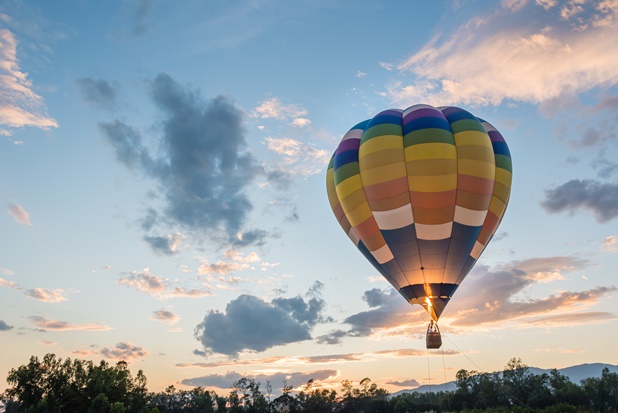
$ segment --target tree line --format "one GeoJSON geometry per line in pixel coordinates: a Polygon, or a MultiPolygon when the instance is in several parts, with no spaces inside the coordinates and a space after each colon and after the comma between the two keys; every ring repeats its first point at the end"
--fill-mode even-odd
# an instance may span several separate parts
{"type": "Polygon", "coordinates": [[[141,369],[133,376],[124,360],[112,365],[102,360],[98,365],[90,361],[68,358],[64,360],[48,353],[41,361],[33,355],[28,364],[10,370],[6,380],[8,385],[0,399],[6,413],[177,413],[362,413],[462,412],[567,413],[618,412],[618,375],[605,368],[600,377],[591,377],[575,383],[555,369],[549,373],[533,374],[520,359],[512,358],[503,371],[493,373],[459,370],[456,376],[456,387],[451,391],[405,393],[393,396],[366,377],[356,385],[347,379],[343,381],[339,390],[319,388],[310,380],[297,392],[284,381],[280,396],[274,397],[271,383],[267,381],[265,385],[250,378],[242,378],[234,383],[229,393],[225,396],[199,387],[189,390],[176,389],[173,385],[160,392],[148,392],[147,379],[141,369]]]}

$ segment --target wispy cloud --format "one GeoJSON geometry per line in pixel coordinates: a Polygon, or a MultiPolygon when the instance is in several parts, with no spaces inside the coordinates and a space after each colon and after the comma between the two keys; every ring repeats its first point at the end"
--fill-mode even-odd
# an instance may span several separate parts
{"type": "Polygon", "coordinates": [[[157,321],[161,321],[169,324],[173,324],[177,323],[180,319],[180,317],[168,310],[158,310],[153,313],[152,319],[157,321]]]}
{"type": "Polygon", "coordinates": [[[84,101],[94,107],[110,110],[116,106],[117,92],[116,88],[108,81],[104,79],[94,79],[89,77],[87,78],[81,78],[76,80],[77,85],[84,101]]]}
{"type": "Polygon", "coordinates": [[[546,0],[535,3],[525,1],[503,2],[503,8],[474,18],[452,32],[436,37],[419,51],[397,66],[400,70],[412,73],[416,77],[412,83],[393,83],[388,90],[395,102],[425,102],[430,104],[457,103],[487,105],[498,105],[506,99],[525,102],[538,103],[568,93],[577,93],[601,86],[604,87],[618,83],[618,53],[613,45],[618,43],[617,17],[618,5],[614,1],[568,3],[559,8],[551,7],[556,3],[546,0]],[[543,19],[530,17],[534,15],[545,14],[543,19]]]}
{"type": "Polygon", "coordinates": [[[308,176],[317,174],[322,172],[327,164],[331,154],[325,150],[316,148],[314,144],[310,143],[305,143],[295,139],[289,138],[279,138],[267,137],[264,141],[270,151],[280,156],[281,164],[280,169],[293,176],[308,176]]]}
{"type": "Polygon", "coordinates": [[[284,104],[277,98],[274,97],[263,101],[257,106],[251,114],[251,116],[263,119],[292,120],[306,116],[308,113],[306,109],[300,105],[294,104],[284,104]]]}
{"type": "Polygon", "coordinates": [[[9,204],[7,207],[7,211],[13,218],[17,223],[27,225],[32,225],[30,219],[29,214],[22,206],[15,204],[9,204]]]}
{"type": "Polygon", "coordinates": [[[101,349],[100,354],[109,359],[122,360],[130,362],[136,359],[140,359],[145,357],[149,355],[149,352],[143,347],[135,345],[129,342],[119,342],[114,347],[110,348],[104,347],[106,348],[101,349]]]}
{"type": "Polygon", "coordinates": [[[616,236],[612,235],[605,238],[601,244],[601,248],[606,251],[613,252],[618,252],[618,239],[616,236]]]}
{"type": "Polygon", "coordinates": [[[147,268],[140,271],[135,271],[130,274],[119,279],[118,284],[133,288],[159,299],[187,297],[192,297],[197,298],[212,295],[211,291],[207,289],[190,289],[180,286],[174,286],[172,282],[157,275],[151,274],[149,269],[147,268]]]}
{"type": "Polygon", "coordinates": [[[232,385],[243,377],[251,379],[264,384],[268,381],[272,383],[286,383],[291,386],[296,387],[306,384],[311,379],[317,386],[320,381],[337,378],[339,375],[338,370],[326,369],[307,372],[280,372],[268,374],[250,374],[243,374],[232,371],[223,375],[219,374],[213,374],[193,378],[185,379],[180,382],[184,385],[199,387],[214,387],[222,389],[229,389],[232,385]]]}
{"type": "Polygon", "coordinates": [[[56,320],[49,320],[43,317],[39,316],[32,316],[30,318],[35,325],[40,328],[45,330],[62,331],[70,331],[74,330],[85,331],[106,331],[111,330],[111,327],[104,325],[96,323],[77,324],[64,321],[56,320]]]}
{"type": "Polygon", "coordinates": [[[185,236],[179,233],[169,234],[166,236],[144,236],[144,240],[157,254],[164,255],[172,255],[176,254],[181,243],[185,238],[185,236]]]}
{"type": "Polygon", "coordinates": [[[34,288],[32,289],[27,289],[24,294],[32,298],[36,299],[40,301],[52,303],[57,303],[68,300],[67,299],[64,294],[66,293],[64,290],[60,289],[51,290],[43,288],[34,288]]]}
{"type": "MultiPolygon", "coordinates": [[[[330,354],[314,356],[282,356],[254,359],[228,359],[211,362],[189,363],[179,363],[175,367],[184,368],[201,368],[208,369],[218,367],[236,366],[243,365],[250,366],[273,365],[286,366],[309,365],[319,365],[323,364],[327,365],[338,364],[353,362],[365,362],[371,360],[377,360],[396,359],[412,357],[426,357],[426,351],[422,350],[407,348],[402,349],[382,350],[374,352],[335,354],[330,354]]],[[[445,350],[443,355],[455,355],[460,353],[450,350],[445,350]]]]}
{"type": "Polygon", "coordinates": [[[0,124],[6,128],[0,129],[0,135],[12,135],[12,129],[28,126],[46,129],[58,126],[57,122],[46,114],[42,98],[32,90],[32,83],[27,74],[21,70],[17,56],[17,41],[12,32],[6,29],[0,29],[0,124]]]}

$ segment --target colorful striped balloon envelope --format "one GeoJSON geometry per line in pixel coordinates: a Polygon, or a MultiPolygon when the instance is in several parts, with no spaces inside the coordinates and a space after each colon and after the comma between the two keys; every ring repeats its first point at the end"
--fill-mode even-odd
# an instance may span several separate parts
{"type": "Polygon", "coordinates": [[[345,134],[329,163],[327,174],[327,189],[330,205],[340,225],[359,250],[409,303],[422,305],[436,322],[454,293],[477,261],[496,231],[504,215],[509,200],[512,178],[511,156],[504,138],[491,124],[458,107],[435,107],[419,104],[404,110],[390,109],[356,125],[345,134]]]}

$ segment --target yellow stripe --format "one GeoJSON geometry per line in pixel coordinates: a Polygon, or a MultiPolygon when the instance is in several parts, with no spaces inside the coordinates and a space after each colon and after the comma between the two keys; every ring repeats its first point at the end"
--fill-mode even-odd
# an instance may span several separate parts
{"type": "Polygon", "coordinates": [[[489,147],[477,145],[461,145],[457,147],[457,153],[458,159],[462,159],[477,160],[482,161],[491,162],[495,164],[495,155],[492,147],[489,147]]]}
{"type": "Polygon", "coordinates": [[[402,161],[394,164],[373,168],[365,170],[365,169],[361,167],[360,175],[361,175],[363,184],[366,186],[390,181],[407,175],[405,165],[402,161]]]}
{"type": "Polygon", "coordinates": [[[489,206],[489,210],[499,218],[501,218],[504,213],[506,208],[506,204],[499,199],[497,197],[493,196],[489,206]]]}
{"type": "Polygon", "coordinates": [[[336,186],[336,190],[339,200],[343,199],[353,192],[361,188],[362,188],[362,182],[359,175],[355,175],[340,183],[336,186]]]}
{"type": "Polygon", "coordinates": [[[403,137],[396,135],[385,135],[373,138],[369,140],[362,143],[359,148],[359,159],[371,153],[383,150],[390,149],[403,149],[403,137]]]}
{"type": "Polygon", "coordinates": [[[457,151],[455,145],[442,143],[426,143],[424,144],[418,144],[410,146],[405,149],[405,157],[406,161],[433,159],[457,159],[457,151]]]}
{"type": "Polygon", "coordinates": [[[408,176],[408,186],[410,191],[425,192],[439,192],[452,190],[457,188],[457,174],[446,174],[448,175],[432,176],[408,176]]]}
{"type": "MultiPolygon", "coordinates": [[[[346,211],[346,215],[352,227],[356,227],[367,219],[372,216],[372,212],[369,207],[369,205],[365,202],[356,208],[348,212],[346,211]]],[[[342,204],[345,209],[345,203],[342,204]]]]}
{"type": "Polygon", "coordinates": [[[491,141],[488,135],[484,133],[477,131],[464,131],[454,134],[456,146],[465,145],[476,145],[488,147],[492,147],[491,141]]]}
{"type": "Polygon", "coordinates": [[[495,176],[495,180],[505,185],[510,187],[512,182],[512,173],[504,169],[500,168],[496,168],[495,176]]]}
{"type": "Polygon", "coordinates": [[[362,162],[359,163],[359,166],[362,166],[366,170],[372,168],[383,166],[397,162],[403,162],[405,161],[403,152],[400,147],[396,149],[390,149],[384,150],[377,152],[372,153],[362,158],[362,162]]]}
{"type": "Polygon", "coordinates": [[[495,164],[487,162],[482,161],[470,160],[462,159],[464,160],[458,160],[458,173],[461,174],[484,178],[489,179],[495,179],[495,170],[496,172],[495,164]]]}

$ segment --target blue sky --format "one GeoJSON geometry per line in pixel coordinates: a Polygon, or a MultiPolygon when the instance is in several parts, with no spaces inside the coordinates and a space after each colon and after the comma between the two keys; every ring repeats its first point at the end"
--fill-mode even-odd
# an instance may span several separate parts
{"type": "Polygon", "coordinates": [[[130,361],[132,370],[144,369],[152,390],[200,385],[226,394],[232,382],[243,376],[299,386],[311,378],[324,387],[336,387],[342,379],[359,380],[367,377],[391,391],[453,379],[458,369],[493,371],[503,368],[512,356],[544,369],[597,361],[618,364],[615,267],[618,263],[618,129],[618,1],[536,0],[412,2],[302,1],[133,1],[75,2],[5,1],[0,6],[0,328],[0,387],[10,369],[50,351],[62,357],[130,361]],[[428,317],[422,308],[408,305],[356,250],[339,227],[329,207],[325,187],[326,162],[349,128],[387,108],[404,108],[419,103],[460,106],[495,125],[507,140],[513,157],[514,177],[510,204],[498,232],[441,317],[440,324],[445,337],[443,351],[427,354],[423,338],[428,317]]]}

